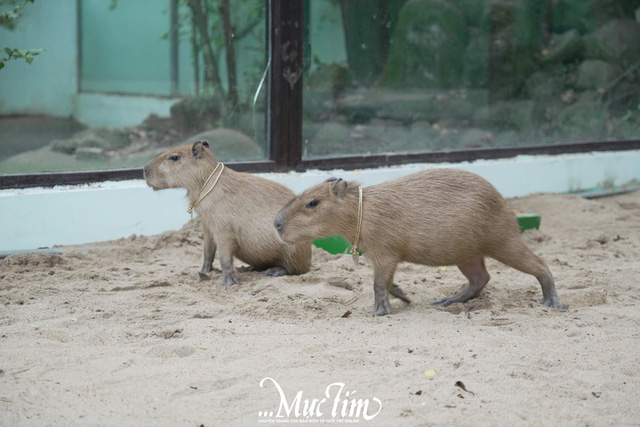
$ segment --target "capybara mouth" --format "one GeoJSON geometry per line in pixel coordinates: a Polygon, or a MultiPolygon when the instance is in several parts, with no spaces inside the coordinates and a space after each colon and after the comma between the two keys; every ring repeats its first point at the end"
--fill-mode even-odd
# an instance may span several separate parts
{"type": "Polygon", "coordinates": [[[274,232],[278,241],[284,244],[291,245],[292,243],[287,241],[283,236],[283,234],[282,236],[283,230],[278,230],[278,229],[274,227],[274,232]]]}
{"type": "Polygon", "coordinates": [[[146,174],[144,175],[145,183],[155,191],[156,191],[163,189],[156,184],[151,182],[148,174],[146,174]]]}

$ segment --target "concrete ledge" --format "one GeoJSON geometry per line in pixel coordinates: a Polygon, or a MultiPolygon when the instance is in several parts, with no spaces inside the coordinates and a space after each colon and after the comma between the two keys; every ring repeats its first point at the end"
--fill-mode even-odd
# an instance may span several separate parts
{"type": "MultiPolygon", "coordinates": [[[[126,237],[134,233],[148,235],[179,228],[191,218],[186,212],[187,203],[184,190],[167,190],[154,192],[141,180],[119,182],[106,182],[92,185],[0,191],[0,251],[24,250],[59,245],[78,244],[126,237]]],[[[365,186],[372,185],[422,170],[432,168],[453,167],[477,173],[492,182],[505,197],[517,197],[539,192],[567,192],[596,187],[607,183],[618,185],[640,178],[640,150],[586,153],[552,156],[519,156],[511,159],[489,160],[451,164],[419,164],[355,171],[321,171],[313,170],[302,173],[261,174],[290,188],[297,193],[332,176],[359,181],[365,186]]]]}

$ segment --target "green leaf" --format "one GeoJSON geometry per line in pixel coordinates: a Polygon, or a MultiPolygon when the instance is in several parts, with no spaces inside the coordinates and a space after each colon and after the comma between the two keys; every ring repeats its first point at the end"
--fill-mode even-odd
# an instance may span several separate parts
{"type": "Polygon", "coordinates": [[[0,69],[4,68],[5,65],[3,60],[1,63],[0,61],[0,69]]]}

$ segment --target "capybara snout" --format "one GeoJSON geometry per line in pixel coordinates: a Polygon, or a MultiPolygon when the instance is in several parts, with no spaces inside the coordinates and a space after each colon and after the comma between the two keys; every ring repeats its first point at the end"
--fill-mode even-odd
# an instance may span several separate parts
{"type": "Polygon", "coordinates": [[[282,232],[284,225],[284,220],[282,215],[278,215],[276,218],[276,220],[274,222],[274,226],[279,233],[282,232]]]}

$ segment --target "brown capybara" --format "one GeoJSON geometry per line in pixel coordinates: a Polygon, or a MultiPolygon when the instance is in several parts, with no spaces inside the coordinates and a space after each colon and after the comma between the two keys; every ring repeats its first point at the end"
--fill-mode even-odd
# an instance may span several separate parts
{"type": "MultiPolygon", "coordinates": [[[[469,281],[468,286],[455,296],[447,297],[432,303],[444,306],[468,300],[477,296],[491,278],[485,267],[484,258],[490,257],[537,278],[542,288],[543,298],[541,302],[545,306],[557,308],[558,301],[553,278],[545,262],[529,250],[521,239],[516,218],[504,199],[488,181],[470,172],[452,169],[435,169],[416,173],[363,189],[363,215],[359,247],[370,260],[374,269],[375,315],[386,315],[391,313],[387,292],[409,303],[402,291],[392,283],[397,264],[404,261],[434,266],[456,265],[469,281]]],[[[353,243],[356,233],[359,200],[358,183],[333,178],[303,192],[287,204],[276,217],[274,225],[283,240],[292,244],[299,244],[317,238],[337,234],[346,237],[353,243]]]]}
{"type": "Polygon", "coordinates": [[[200,272],[202,279],[208,279],[216,251],[218,251],[223,277],[222,283],[227,289],[233,284],[239,284],[233,265],[234,256],[258,270],[266,270],[263,275],[276,276],[307,273],[311,264],[311,242],[306,241],[293,245],[288,245],[279,240],[273,229],[272,220],[278,212],[294,195],[292,191],[277,183],[249,174],[236,172],[228,168],[215,170],[220,162],[210,150],[207,140],[200,140],[191,145],[178,146],[154,157],[144,166],[144,174],[147,184],[155,190],[171,188],[186,188],[190,206],[202,198],[194,207],[202,221],[204,240],[204,263],[200,272]],[[221,170],[220,179],[213,185],[221,170]]]}

